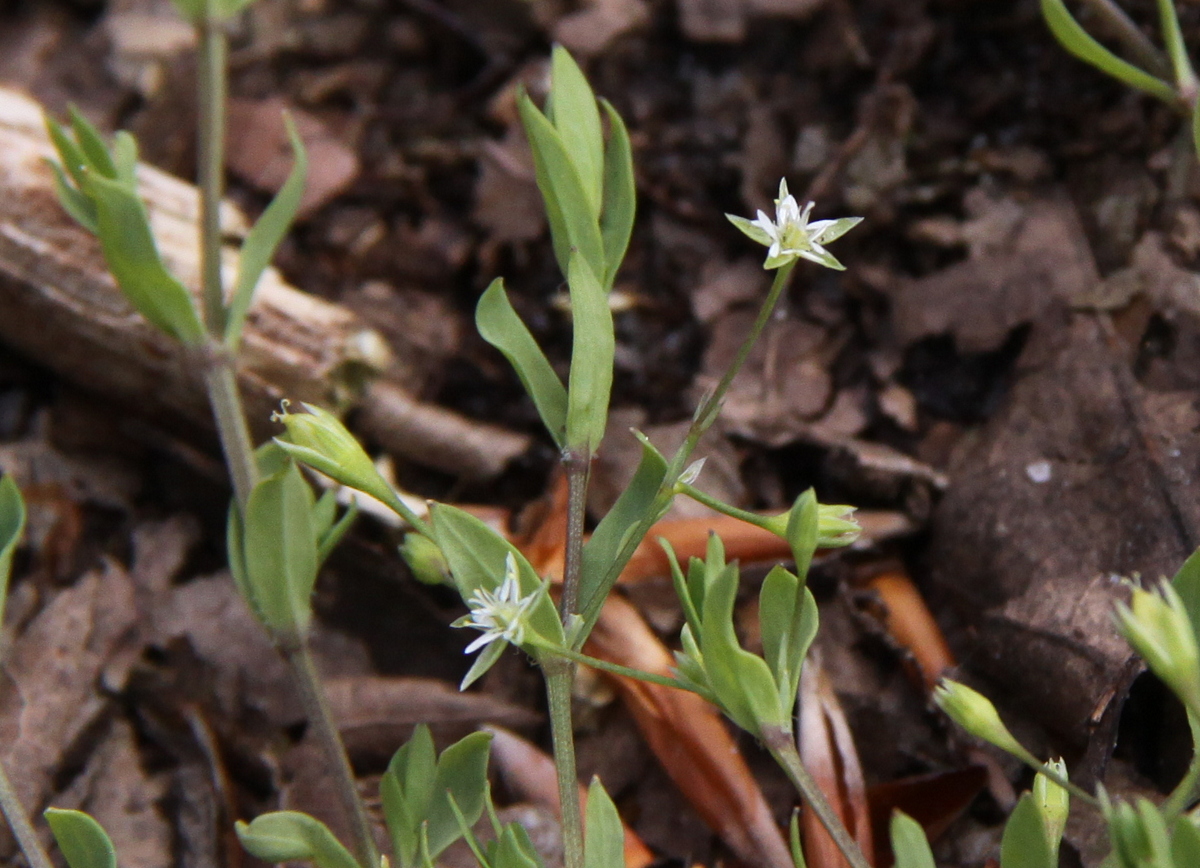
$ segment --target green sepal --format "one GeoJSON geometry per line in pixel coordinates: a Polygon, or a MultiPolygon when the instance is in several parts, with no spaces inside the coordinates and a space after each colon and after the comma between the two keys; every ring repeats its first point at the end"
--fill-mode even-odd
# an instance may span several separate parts
{"type": "Polygon", "coordinates": [[[247,314],[251,306],[256,288],[263,272],[271,261],[277,248],[292,224],[302,199],[307,175],[308,161],[306,150],[290,115],[285,112],[284,121],[294,156],[293,166],[283,185],[248,234],[240,250],[237,279],[226,311],[225,344],[233,351],[239,345],[247,314]]]}
{"type": "Polygon", "coordinates": [[[598,778],[594,777],[589,787],[586,812],[584,851],[584,868],[625,868],[624,849],[624,830],[617,809],[598,778]]]}
{"type": "Polygon", "coordinates": [[[604,250],[605,270],[602,279],[606,291],[611,289],[628,248],[636,212],[636,187],[632,159],[632,147],[627,129],[620,115],[607,100],[600,100],[609,121],[610,134],[605,149],[603,203],[600,219],[600,226],[604,250]]]}
{"type": "Polygon", "coordinates": [[[351,854],[324,824],[307,814],[294,811],[278,811],[261,815],[248,824],[242,821],[235,823],[235,829],[242,846],[250,855],[271,863],[298,861],[308,861],[321,868],[362,868],[351,854]]]}
{"type": "Polygon", "coordinates": [[[2,628],[5,605],[11,572],[13,557],[23,535],[27,516],[23,499],[12,475],[10,474],[0,478],[0,628],[2,628]]]}
{"type": "Polygon", "coordinates": [[[936,868],[931,850],[923,828],[912,818],[897,809],[893,813],[890,825],[890,839],[895,858],[895,868],[936,868]]]}
{"type": "Polygon", "coordinates": [[[573,322],[573,339],[566,423],[566,446],[586,454],[594,454],[599,447],[606,428],[613,376],[615,341],[612,316],[606,293],[585,258],[573,251],[569,259],[568,274],[573,322]]]}
{"type": "Polygon", "coordinates": [[[513,308],[505,290],[502,278],[495,278],[479,299],[476,309],[476,325],[481,337],[504,355],[513,367],[534,404],[545,427],[560,448],[565,445],[567,410],[567,391],[526,325],[513,308]]]}
{"type": "Polygon", "coordinates": [[[573,249],[583,256],[595,272],[605,273],[604,246],[598,223],[587,203],[587,195],[578,171],[567,152],[559,132],[534,104],[527,94],[522,92],[518,97],[517,105],[532,151],[537,182],[545,205],[556,258],[563,274],[568,274],[570,257],[573,249]]]}
{"type": "Polygon", "coordinates": [[[605,170],[604,144],[599,113],[595,96],[582,71],[565,48],[557,45],[552,49],[551,64],[551,86],[546,108],[546,116],[559,134],[564,150],[577,171],[594,222],[600,218],[605,170]]]}
{"type": "Polygon", "coordinates": [[[1031,793],[1025,793],[1021,797],[1005,825],[1001,845],[1001,868],[1057,868],[1057,858],[1051,847],[1047,828],[1036,803],[1031,793]]]}
{"type": "Polygon", "coordinates": [[[814,489],[810,488],[798,496],[790,511],[786,532],[786,537],[794,559],[796,576],[806,579],[815,552],[819,542],[819,519],[820,509],[814,489]]]}
{"type": "Polygon", "coordinates": [[[605,599],[644,536],[637,531],[648,527],[661,517],[668,504],[656,510],[657,496],[669,467],[664,457],[642,433],[634,432],[642,446],[642,455],[632,480],[597,526],[592,535],[584,544],[581,560],[580,597],[582,614],[586,624],[593,624],[605,599]]]}
{"type": "Polygon", "coordinates": [[[1131,64],[1117,56],[1088,34],[1069,12],[1063,0],[1040,0],[1041,12],[1054,36],[1068,52],[1129,86],[1142,91],[1171,105],[1177,104],[1178,98],[1173,88],[1167,83],[1131,64]]]}
{"type": "Polygon", "coordinates": [[[67,863],[70,868],[117,868],[116,854],[111,840],[101,825],[89,815],[80,811],[49,808],[43,814],[67,863]]]}

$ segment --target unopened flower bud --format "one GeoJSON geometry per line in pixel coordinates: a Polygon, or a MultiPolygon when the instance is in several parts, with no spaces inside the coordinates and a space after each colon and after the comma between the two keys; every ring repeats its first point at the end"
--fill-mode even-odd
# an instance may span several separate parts
{"type": "Polygon", "coordinates": [[[453,585],[450,568],[440,548],[429,538],[417,533],[408,533],[398,550],[416,579],[427,585],[453,585]]]}
{"type": "Polygon", "coordinates": [[[1156,593],[1134,587],[1130,605],[1117,605],[1116,618],[1121,633],[1154,673],[1175,693],[1192,713],[1200,716],[1200,655],[1194,629],[1182,600],[1169,583],[1162,583],[1156,593]]]}
{"type": "Polygon", "coordinates": [[[976,737],[988,742],[1036,767],[1040,764],[1036,758],[1016,740],[1001,720],[993,704],[982,694],[960,683],[944,678],[934,692],[934,701],[946,714],[965,730],[976,737]]]}
{"type": "MultiPolygon", "coordinates": [[[[1056,854],[1068,820],[1070,799],[1068,790],[1042,773],[1038,773],[1035,778],[1032,789],[1033,798],[1045,825],[1052,853],[1056,854]]],[[[1047,761],[1043,767],[1063,778],[1067,778],[1067,766],[1061,759],[1047,761]]]]}
{"type": "Polygon", "coordinates": [[[275,442],[296,460],[307,465],[346,486],[363,492],[381,501],[412,523],[411,512],[399,499],[392,487],[385,481],[364,449],[337,417],[320,407],[304,403],[305,413],[288,413],[286,402],[281,412],[274,414],[273,419],[283,424],[287,430],[283,436],[275,438],[275,442]]]}

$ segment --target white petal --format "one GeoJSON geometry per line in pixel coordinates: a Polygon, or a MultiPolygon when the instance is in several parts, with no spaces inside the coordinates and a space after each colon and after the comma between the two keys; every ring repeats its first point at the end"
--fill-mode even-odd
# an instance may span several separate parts
{"type": "Polygon", "coordinates": [[[486,632],[478,637],[464,649],[464,654],[470,654],[500,638],[500,634],[493,632],[486,632]]]}

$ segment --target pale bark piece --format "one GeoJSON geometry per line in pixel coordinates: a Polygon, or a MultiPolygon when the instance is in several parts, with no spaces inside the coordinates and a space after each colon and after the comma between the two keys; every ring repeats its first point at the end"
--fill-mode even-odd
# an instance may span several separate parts
{"type": "MultiPolygon", "coordinates": [[[[108,562],[54,597],[13,643],[3,667],[8,677],[0,681],[0,732],[7,736],[0,748],[0,758],[27,812],[40,814],[53,790],[55,778],[76,751],[83,749],[89,733],[109,711],[110,701],[98,689],[102,673],[120,652],[138,619],[130,577],[116,563],[108,562]]],[[[0,828],[0,858],[12,855],[12,841],[6,826],[0,828]]],[[[114,673],[108,673],[115,681],[122,680],[114,673]]]]}
{"type": "MultiPolygon", "coordinates": [[[[98,242],[68,216],[57,202],[53,175],[45,161],[55,156],[44,132],[40,107],[14,92],[0,89],[0,315],[0,340],[66,378],[141,415],[181,425],[212,427],[199,361],[134,313],[106,270],[98,242]]],[[[293,289],[270,267],[263,275],[242,343],[239,377],[248,417],[259,439],[278,433],[269,420],[283,398],[346,409],[362,397],[362,385],[386,368],[386,388],[372,394],[366,434],[406,458],[465,476],[494,474],[529,445],[526,438],[416,402],[405,390],[420,379],[414,362],[396,361],[379,335],[348,309],[293,289]],[[425,454],[431,426],[444,441],[474,431],[471,439],[425,454]],[[419,433],[412,443],[405,429],[387,426],[413,424],[419,433]]],[[[190,287],[198,287],[196,232],[198,201],[195,188],[143,164],[139,169],[139,183],[165,263],[190,287]]],[[[245,231],[246,220],[230,206],[223,224],[232,235],[245,231]]],[[[230,247],[224,259],[228,283],[236,272],[236,252],[230,247]]]]}

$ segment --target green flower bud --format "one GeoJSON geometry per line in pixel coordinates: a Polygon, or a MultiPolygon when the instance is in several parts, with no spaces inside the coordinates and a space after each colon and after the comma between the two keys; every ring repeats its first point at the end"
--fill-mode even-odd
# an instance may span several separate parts
{"type": "MultiPolygon", "coordinates": [[[[819,504],[818,510],[817,548],[836,548],[849,546],[856,542],[861,533],[861,527],[852,517],[856,508],[848,505],[833,505],[819,504]]],[[[765,529],[784,539],[789,539],[788,528],[795,510],[801,506],[799,499],[792,509],[776,515],[765,517],[761,526],[765,529]]]]}
{"type": "Polygon", "coordinates": [[[337,417],[322,408],[306,403],[302,404],[307,413],[288,413],[286,401],[281,411],[273,415],[273,420],[282,423],[287,429],[285,434],[274,439],[276,443],[297,461],[310,467],[346,486],[368,494],[385,504],[411,524],[420,527],[420,522],[381,475],[361,445],[337,417]]]}
{"type": "Polygon", "coordinates": [[[431,539],[416,533],[408,533],[398,550],[416,579],[427,585],[454,585],[449,565],[440,548],[431,539]]]}
{"type": "Polygon", "coordinates": [[[963,684],[944,678],[934,692],[934,701],[945,713],[967,732],[998,747],[1035,767],[1040,765],[1039,761],[1015,739],[1001,720],[995,707],[985,696],[963,684]]]}
{"type": "MultiPolygon", "coordinates": [[[[1033,798],[1045,825],[1051,850],[1056,857],[1068,818],[1070,800],[1069,791],[1040,772],[1035,778],[1032,789],[1033,798]]],[[[1068,773],[1065,762],[1060,759],[1047,761],[1044,767],[1065,779],[1068,773]]]]}
{"type": "Polygon", "coordinates": [[[1195,632],[1182,600],[1170,584],[1164,582],[1153,592],[1134,587],[1130,605],[1119,604],[1115,612],[1118,628],[1134,650],[1144,659],[1149,667],[1181,700],[1192,714],[1200,715],[1200,657],[1195,632]]]}

